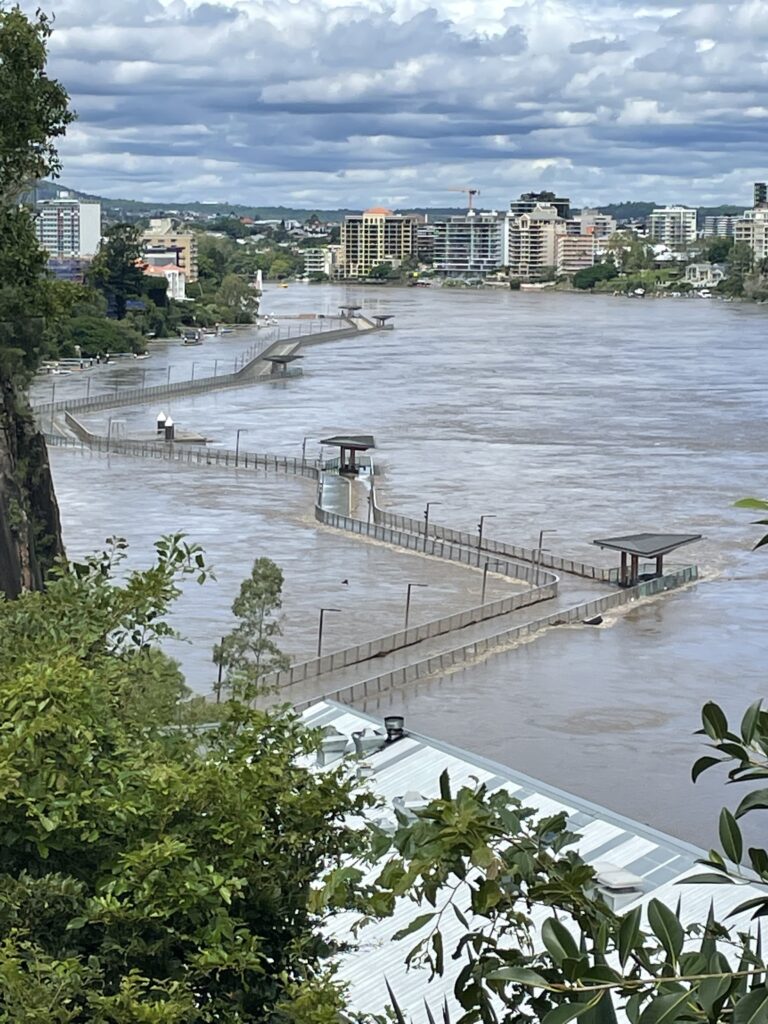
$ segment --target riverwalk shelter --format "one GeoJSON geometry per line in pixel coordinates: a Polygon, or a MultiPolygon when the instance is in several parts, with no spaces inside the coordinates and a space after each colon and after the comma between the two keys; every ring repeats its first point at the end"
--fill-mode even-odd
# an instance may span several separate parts
{"type": "Polygon", "coordinates": [[[295,352],[292,353],[264,356],[271,365],[271,376],[283,377],[294,376],[300,376],[302,372],[301,367],[291,367],[292,363],[304,357],[295,352]]]}
{"type": "Polygon", "coordinates": [[[375,442],[372,435],[335,435],[329,438],[322,439],[320,443],[331,447],[338,447],[340,451],[339,460],[339,473],[353,475],[357,475],[360,467],[357,461],[357,456],[371,449],[375,449],[375,442]]]}
{"type": "Polygon", "coordinates": [[[619,582],[621,586],[634,586],[642,580],[663,576],[663,561],[665,556],[683,546],[701,540],[701,534],[677,534],[645,532],[631,535],[593,540],[593,544],[601,548],[619,551],[621,555],[619,582]],[[649,567],[644,567],[641,573],[640,559],[655,562],[652,571],[648,571],[649,567]]]}
{"type": "MultiPolygon", "coordinates": [[[[572,848],[595,869],[597,890],[617,913],[625,913],[639,906],[645,910],[652,898],[675,910],[680,899],[682,923],[686,926],[706,920],[711,902],[715,920],[724,921],[737,906],[762,892],[757,886],[685,884],[686,877],[702,873],[696,861],[708,855],[701,849],[498,763],[409,730],[399,715],[381,720],[335,701],[320,700],[303,711],[304,725],[324,731],[323,747],[313,771],[336,770],[344,754],[353,755],[349,766],[382,803],[367,813],[382,830],[395,831],[397,812],[410,816],[440,795],[440,775],[447,770],[453,792],[483,784],[490,795],[503,789],[542,818],[564,812],[569,830],[578,837],[572,848]]],[[[392,916],[363,926],[355,940],[358,948],[342,954],[338,978],[349,984],[348,997],[352,1010],[375,1014],[391,1003],[387,983],[395,993],[406,1020],[414,1024],[426,1024],[442,1018],[445,1003],[452,1021],[462,1013],[454,994],[454,984],[467,959],[453,960],[450,955],[464,934],[482,922],[468,911],[468,899],[460,902],[470,928],[464,927],[453,913],[444,914],[441,923],[446,953],[444,975],[431,978],[428,968],[405,967],[405,958],[419,936],[393,937],[419,915],[447,907],[448,893],[440,893],[435,907],[403,897],[397,900],[392,916]]],[[[326,927],[329,938],[347,944],[358,915],[346,912],[330,919],[326,927]]],[[[768,938],[768,923],[763,919],[756,924],[749,909],[727,920],[734,933],[761,930],[764,943],[768,938]]],[[[534,933],[551,914],[539,906],[533,910],[534,933]]],[[[625,1012],[617,1007],[617,1022],[627,1024],[625,1012]]]]}

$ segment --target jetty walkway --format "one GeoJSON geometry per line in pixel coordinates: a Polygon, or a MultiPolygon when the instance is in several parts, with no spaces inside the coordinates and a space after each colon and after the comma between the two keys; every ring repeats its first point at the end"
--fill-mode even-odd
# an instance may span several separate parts
{"type": "Polygon", "coordinates": [[[384,329],[360,315],[294,338],[280,338],[249,350],[232,372],[168,385],[117,390],[113,393],[39,404],[33,408],[41,423],[51,422],[46,438],[53,447],[85,448],[92,452],[165,460],[191,468],[220,467],[239,473],[263,472],[308,478],[316,483],[314,514],[317,522],[361,541],[386,544],[407,552],[449,561],[462,571],[493,575],[514,585],[507,596],[487,602],[483,598],[476,606],[295,664],[266,681],[274,686],[279,696],[301,707],[325,696],[347,703],[459,668],[518,643],[552,626],[578,623],[613,609],[688,584],[697,578],[696,566],[681,566],[632,587],[619,587],[617,571],[467,533],[436,523],[428,523],[380,508],[377,500],[375,464],[367,458],[363,476],[352,479],[339,475],[338,462],[302,459],[242,450],[213,449],[164,441],[133,441],[94,434],[76,416],[85,411],[154,402],[173,396],[222,388],[247,386],[274,379],[270,357],[294,355],[305,345],[341,340],[384,329]],[[365,520],[350,514],[353,506],[369,510],[365,520]],[[534,605],[543,613],[531,614],[534,605]]]}

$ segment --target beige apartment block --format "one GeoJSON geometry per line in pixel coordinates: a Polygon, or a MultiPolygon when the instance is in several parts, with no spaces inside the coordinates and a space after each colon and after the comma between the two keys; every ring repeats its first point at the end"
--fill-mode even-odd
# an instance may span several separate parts
{"type": "Polygon", "coordinates": [[[145,248],[168,249],[179,249],[178,264],[183,272],[188,283],[196,281],[198,277],[198,247],[197,236],[191,232],[178,232],[169,218],[150,220],[150,227],[142,234],[142,241],[145,248]]]}
{"type": "Polygon", "coordinates": [[[378,264],[391,263],[395,268],[415,253],[418,218],[397,214],[382,207],[374,207],[358,215],[348,215],[341,227],[341,275],[347,277],[366,277],[378,264]]]}
{"type": "Polygon", "coordinates": [[[744,218],[737,220],[734,227],[734,243],[742,242],[748,244],[752,250],[755,261],[760,261],[768,259],[768,208],[759,207],[747,212],[744,218]]]}
{"type": "Polygon", "coordinates": [[[558,275],[571,276],[581,270],[594,266],[596,243],[594,234],[576,235],[561,234],[557,237],[556,246],[557,261],[556,266],[558,275]]]}
{"type": "Polygon", "coordinates": [[[557,270],[558,256],[558,239],[567,234],[567,221],[559,216],[556,206],[548,204],[537,204],[532,211],[516,216],[511,215],[507,217],[505,264],[509,267],[509,277],[527,281],[536,281],[557,270]]]}

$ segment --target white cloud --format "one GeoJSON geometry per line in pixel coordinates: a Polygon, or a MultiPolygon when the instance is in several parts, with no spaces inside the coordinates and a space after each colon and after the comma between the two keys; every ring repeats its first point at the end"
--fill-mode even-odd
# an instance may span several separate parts
{"type": "MultiPolygon", "coordinates": [[[[161,200],[225,199],[230,201],[368,206],[372,202],[442,206],[456,201],[442,190],[457,181],[478,184],[486,205],[502,207],[522,188],[547,186],[569,191],[576,204],[630,197],[697,202],[747,201],[753,176],[766,177],[763,135],[768,29],[764,0],[653,2],[637,8],[628,0],[130,0],[55,0],[56,28],[51,44],[51,71],[67,85],[81,118],[62,145],[65,183],[94,192],[161,200]]],[[[39,0],[23,0],[30,14],[39,0]]]]}

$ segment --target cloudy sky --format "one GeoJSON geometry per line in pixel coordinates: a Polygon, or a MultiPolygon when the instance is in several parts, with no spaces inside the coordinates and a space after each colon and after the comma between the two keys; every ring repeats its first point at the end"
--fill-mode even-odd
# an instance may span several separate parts
{"type": "Polygon", "coordinates": [[[504,206],[523,189],[551,187],[571,196],[576,205],[632,199],[708,204],[749,201],[752,181],[768,178],[768,23],[765,0],[711,3],[683,0],[309,0],[23,0],[30,13],[39,4],[56,15],[50,67],[68,88],[80,117],[62,147],[65,183],[98,194],[158,201],[220,200],[313,207],[385,205],[461,206],[463,198],[449,189],[470,184],[480,188],[483,207],[504,206]]]}

